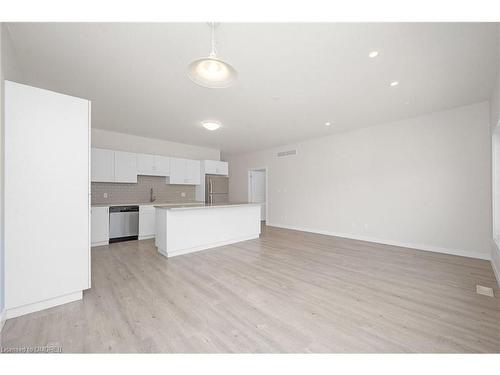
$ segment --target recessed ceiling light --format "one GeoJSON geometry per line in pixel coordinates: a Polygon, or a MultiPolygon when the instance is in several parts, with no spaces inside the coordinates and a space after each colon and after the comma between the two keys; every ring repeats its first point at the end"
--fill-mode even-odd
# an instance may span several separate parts
{"type": "Polygon", "coordinates": [[[394,81],[389,84],[391,85],[389,86],[394,87],[399,85],[399,82],[398,81],[394,81]]]}
{"type": "Polygon", "coordinates": [[[221,124],[217,122],[211,121],[204,121],[203,123],[202,121],[202,126],[206,129],[212,131],[219,129],[221,126],[221,124]]]}
{"type": "Polygon", "coordinates": [[[329,126],[332,124],[330,122],[326,122],[325,125],[325,126],[329,126]]]}
{"type": "Polygon", "coordinates": [[[371,58],[374,58],[378,56],[379,52],[375,50],[373,51],[371,51],[368,56],[371,58]]]}

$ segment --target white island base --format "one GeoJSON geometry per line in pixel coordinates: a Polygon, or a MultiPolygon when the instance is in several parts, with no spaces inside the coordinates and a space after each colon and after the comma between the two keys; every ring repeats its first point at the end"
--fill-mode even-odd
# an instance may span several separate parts
{"type": "Polygon", "coordinates": [[[159,252],[166,257],[171,257],[252,239],[258,238],[261,230],[260,223],[260,204],[232,204],[210,205],[201,204],[178,207],[156,205],[156,231],[155,244],[159,252]]]}

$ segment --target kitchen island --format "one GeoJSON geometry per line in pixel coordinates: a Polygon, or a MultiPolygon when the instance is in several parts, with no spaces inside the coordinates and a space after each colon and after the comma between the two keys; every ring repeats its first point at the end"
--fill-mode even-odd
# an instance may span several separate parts
{"type": "Polygon", "coordinates": [[[198,205],[173,206],[169,205],[155,205],[156,227],[155,245],[160,253],[166,257],[170,257],[230,244],[242,241],[258,238],[260,234],[260,204],[244,203],[207,204],[202,203],[198,205]]]}

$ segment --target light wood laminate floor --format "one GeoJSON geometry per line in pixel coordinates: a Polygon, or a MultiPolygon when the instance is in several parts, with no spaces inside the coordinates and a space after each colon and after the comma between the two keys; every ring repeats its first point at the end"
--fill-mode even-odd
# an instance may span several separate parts
{"type": "Polygon", "coordinates": [[[275,228],[265,227],[261,238],[236,244],[167,259],[157,254],[152,240],[119,243],[92,249],[92,289],[85,291],[83,300],[9,320],[5,324],[1,340],[3,347],[37,346],[51,345],[62,346],[62,352],[500,352],[500,293],[497,288],[495,298],[475,294],[476,283],[495,288],[494,276],[489,262],[485,261],[275,228]]]}

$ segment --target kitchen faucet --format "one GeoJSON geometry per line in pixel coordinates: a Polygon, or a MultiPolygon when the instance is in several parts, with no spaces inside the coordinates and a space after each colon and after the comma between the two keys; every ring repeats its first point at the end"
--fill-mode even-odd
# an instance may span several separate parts
{"type": "Polygon", "coordinates": [[[153,194],[153,188],[151,188],[150,191],[150,202],[154,202],[156,199],[156,198],[153,194]]]}

